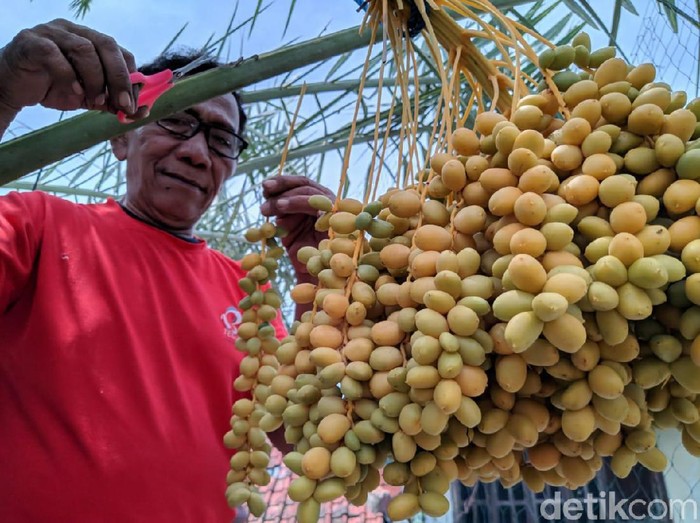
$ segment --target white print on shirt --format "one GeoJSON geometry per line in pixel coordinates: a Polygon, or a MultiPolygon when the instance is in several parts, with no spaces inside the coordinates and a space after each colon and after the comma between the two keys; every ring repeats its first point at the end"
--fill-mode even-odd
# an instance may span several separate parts
{"type": "Polygon", "coordinates": [[[224,332],[225,336],[234,340],[237,338],[238,327],[242,320],[242,313],[234,306],[229,306],[220,317],[225,327],[224,332]]]}

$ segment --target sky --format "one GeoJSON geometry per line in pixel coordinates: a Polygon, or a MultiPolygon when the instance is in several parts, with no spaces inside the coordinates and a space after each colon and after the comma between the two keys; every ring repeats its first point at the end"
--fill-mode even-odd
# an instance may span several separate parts
{"type": "MultiPolygon", "coordinates": [[[[62,17],[67,18],[114,36],[120,44],[133,52],[137,57],[145,60],[156,55],[182,25],[187,22],[188,26],[183,34],[182,41],[194,45],[200,44],[210,34],[223,32],[238,2],[237,21],[242,21],[254,12],[258,0],[153,0],[148,2],[139,0],[93,0],[91,9],[83,19],[77,19],[69,8],[70,0],[3,0],[3,16],[0,20],[0,42],[6,42],[21,29],[62,17]]],[[[356,5],[350,0],[297,0],[295,10],[286,40],[320,33],[327,25],[327,31],[334,31],[359,23],[361,18],[355,11],[356,5]]],[[[287,17],[289,1],[285,0],[270,1],[271,6],[261,18],[265,20],[271,30],[255,31],[251,40],[245,46],[252,52],[260,52],[274,48],[282,41],[278,38],[270,39],[275,25],[283,26],[287,17]]]]}

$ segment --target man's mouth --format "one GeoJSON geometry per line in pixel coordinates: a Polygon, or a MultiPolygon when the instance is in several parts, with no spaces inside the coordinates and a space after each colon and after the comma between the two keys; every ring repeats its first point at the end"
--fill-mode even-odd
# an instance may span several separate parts
{"type": "Polygon", "coordinates": [[[206,192],[206,189],[194,181],[181,175],[170,172],[162,171],[163,175],[172,179],[174,179],[187,185],[197,189],[202,192],[206,192]]]}

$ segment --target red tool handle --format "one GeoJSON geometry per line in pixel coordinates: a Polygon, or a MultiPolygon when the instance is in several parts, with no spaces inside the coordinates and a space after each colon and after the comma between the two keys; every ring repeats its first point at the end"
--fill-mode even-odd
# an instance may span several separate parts
{"type": "MultiPolygon", "coordinates": [[[[172,81],[173,73],[170,68],[151,75],[145,75],[139,72],[131,73],[130,78],[132,84],[140,84],[141,86],[138,95],[137,104],[137,108],[146,107],[150,110],[157,99],[174,85],[172,81]]],[[[130,123],[132,122],[122,110],[117,113],[118,120],[122,123],[130,123]]]]}

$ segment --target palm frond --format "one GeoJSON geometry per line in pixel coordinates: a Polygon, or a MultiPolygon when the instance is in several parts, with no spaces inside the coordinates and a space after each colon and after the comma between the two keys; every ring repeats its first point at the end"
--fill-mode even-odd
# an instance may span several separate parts
{"type": "Polygon", "coordinates": [[[610,40],[609,41],[609,45],[613,45],[617,38],[621,16],[622,6],[622,0],[616,0],[614,9],[610,40]]]}
{"type": "Polygon", "coordinates": [[[283,39],[286,34],[290,24],[296,3],[297,0],[291,0],[289,10],[285,24],[285,26],[282,35],[283,39]]]}
{"type": "Polygon", "coordinates": [[[86,15],[90,8],[93,0],[71,0],[70,8],[75,14],[76,18],[82,18],[86,15]]]}

